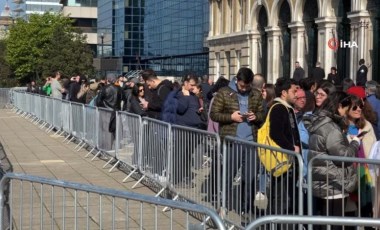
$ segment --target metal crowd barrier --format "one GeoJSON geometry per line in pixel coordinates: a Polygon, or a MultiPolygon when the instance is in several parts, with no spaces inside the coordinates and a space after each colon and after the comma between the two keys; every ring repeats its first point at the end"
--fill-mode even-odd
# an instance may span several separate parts
{"type": "Polygon", "coordinates": [[[121,162],[125,163],[131,169],[129,175],[123,180],[125,181],[133,174],[138,171],[139,161],[141,164],[140,158],[142,151],[142,120],[141,116],[135,114],[124,112],[118,111],[116,118],[117,118],[116,125],[118,127],[116,131],[116,155],[117,161],[109,171],[111,172],[117,165],[121,162]]]}
{"type": "MultiPolygon", "coordinates": [[[[96,107],[85,105],[84,110],[85,108],[85,115],[84,113],[85,119],[84,145],[85,144],[89,145],[92,148],[89,153],[90,154],[94,151],[97,145],[98,136],[97,136],[99,132],[98,129],[99,125],[97,121],[97,116],[98,112],[96,107]]],[[[80,148],[78,148],[79,152],[80,148]]],[[[85,145],[81,146],[82,147],[85,145]]]]}
{"type": "Polygon", "coordinates": [[[0,88],[0,108],[4,108],[11,102],[10,97],[11,90],[8,88],[0,88]]]}
{"type": "Polygon", "coordinates": [[[303,179],[302,174],[303,163],[301,155],[294,152],[262,145],[252,142],[227,136],[223,143],[223,157],[222,170],[223,174],[222,185],[223,196],[222,197],[222,208],[225,220],[231,224],[243,227],[259,217],[269,215],[302,215],[303,211],[303,198],[302,187],[296,184],[302,184],[303,179]],[[283,174],[277,177],[266,171],[259,160],[258,153],[262,149],[269,149],[278,153],[286,154],[292,163],[292,167],[283,174]]]}
{"type": "MultiPolygon", "coordinates": [[[[61,102],[61,111],[60,111],[62,123],[62,131],[64,131],[67,135],[65,139],[68,139],[72,130],[71,113],[71,104],[69,101],[63,100],[61,102]]],[[[45,97],[47,101],[50,98],[45,97]]]]}
{"type": "MultiPolygon", "coordinates": [[[[103,108],[98,108],[97,112],[98,120],[97,119],[98,124],[97,145],[97,149],[102,152],[107,154],[107,155],[111,156],[111,160],[116,157],[115,140],[115,133],[111,133],[109,130],[110,126],[110,123],[113,111],[109,109],[103,108]]],[[[115,123],[116,121],[116,114],[115,116],[115,123]]]]}
{"type": "MultiPolygon", "coordinates": [[[[141,181],[147,178],[160,186],[156,197],[166,190],[176,199],[202,204],[219,211],[229,225],[241,228],[260,217],[271,215],[303,215],[303,197],[305,192],[302,169],[303,165],[301,155],[293,152],[245,141],[231,137],[226,137],[222,147],[219,135],[195,129],[174,125],[161,121],[124,112],[117,112],[115,116],[116,129],[114,133],[110,132],[109,125],[112,114],[111,110],[73,103],[63,100],[54,100],[48,97],[34,95],[33,107],[35,116],[40,116],[37,108],[40,103],[41,120],[50,127],[58,127],[68,134],[67,139],[71,134],[84,144],[78,144],[78,150],[86,144],[93,148],[87,155],[91,154],[94,150],[98,151],[92,159],[104,152],[112,157],[105,166],[113,161],[115,162],[109,170],[111,171],[122,162],[129,167],[130,171],[124,181],[137,172],[142,175],[132,188],[136,187],[141,181]],[[258,154],[263,148],[287,155],[292,161],[292,168],[277,178],[266,171],[258,158],[258,154]],[[54,111],[48,106],[52,105],[54,111]]],[[[13,101],[22,116],[29,116],[31,107],[27,105],[27,98],[32,98],[30,94],[14,92],[13,101]]],[[[380,164],[377,162],[354,158],[346,159],[335,158],[328,160],[338,161],[374,164],[380,164]]],[[[313,199],[308,197],[308,215],[314,215],[313,199]]],[[[309,171],[313,166],[314,158],[309,164],[309,171]]],[[[364,217],[359,210],[356,216],[364,217]]],[[[309,196],[312,189],[309,185],[309,196]]],[[[314,178],[309,178],[310,183],[314,178]]]]}
{"type": "Polygon", "coordinates": [[[62,117],[63,119],[62,110],[62,100],[54,98],[52,98],[53,102],[53,128],[54,126],[57,130],[57,132],[62,131],[62,117]]]}
{"type": "Polygon", "coordinates": [[[172,144],[171,124],[150,118],[144,117],[142,120],[142,143],[144,143],[142,146],[140,162],[139,163],[139,168],[143,176],[132,188],[134,188],[139,183],[146,177],[153,179],[162,186],[161,192],[160,190],[156,196],[157,196],[163,192],[167,188],[169,184],[169,172],[172,170],[169,168],[171,165],[171,142],[172,144]]]}
{"type": "Polygon", "coordinates": [[[291,224],[307,225],[310,224],[319,225],[324,227],[324,229],[329,229],[328,227],[332,225],[337,225],[359,227],[357,226],[364,227],[380,227],[380,219],[362,218],[333,217],[311,216],[297,216],[274,215],[270,216],[262,217],[254,221],[245,228],[248,230],[259,229],[263,229],[264,226],[267,229],[278,229],[276,225],[291,224]]]}
{"type": "Polygon", "coordinates": [[[380,160],[374,160],[359,158],[324,155],[319,155],[310,160],[308,167],[307,194],[308,200],[307,204],[308,210],[308,215],[337,216],[337,209],[340,214],[339,216],[354,217],[374,217],[373,208],[378,210],[379,198],[379,189],[376,183],[379,178],[376,174],[371,175],[371,171],[377,171],[380,167],[380,160]],[[321,175],[321,172],[325,174],[325,176],[321,175]]]}
{"type": "MultiPolygon", "coordinates": [[[[7,173],[2,179],[0,185],[0,211],[1,223],[10,222],[9,229],[99,229],[128,229],[133,228],[148,229],[209,229],[207,218],[212,220],[212,227],[223,230],[225,229],[222,221],[218,215],[210,209],[200,205],[173,201],[140,194],[89,185],[50,179],[14,173],[7,173]],[[164,213],[157,210],[165,206],[171,208],[170,213],[164,213]],[[197,213],[201,220],[192,218],[191,213],[197,213]],[[3,189],[9,184],[10,191],[7,195],[3,189]]],[[[7,226],[0,225],[0,230],[7,226]]]]}
{"type": "Polygon", "coordinates": [[[221,189],[221,172],[220,168],[221,158],[221,144],[219,136],[217,134],[193,128],[175,125],[171,126],[172,133],[171,168],[169,181],[172,186],[172,190],[177,194],[177,198],[183,198],[189,201],[212,207],[217,210],[220,206],[221,196],[219,192],[221,189]]]}
{"type": "Polygon", "coordinates": [[[85,129],[86,121],[84,110],[84,106],[83,104],[71,102],[71,108],[70,113],[71,111],[71,122],[72,126],[71,127],[71,131],[72,139],[76,138],[78,140],[83,140],[84,138],[85,129]]]}

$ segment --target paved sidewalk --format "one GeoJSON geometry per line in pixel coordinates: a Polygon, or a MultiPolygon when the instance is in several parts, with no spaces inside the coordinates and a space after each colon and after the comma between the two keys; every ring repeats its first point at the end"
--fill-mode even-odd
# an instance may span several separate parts
{"type": "MultiPolygon", "coordinates": [[[[130,177],[124,184],[122,180],[126,177],[125,173],[116,168],[110,173],[108,172],[110,165],[105,169],[102,168],[106,162],[98,158],[91,162],[92,155],[86,159],[85,156],[89,151],[83,149],[78,152],[73,148],[77,145],[73,143],[62,143],[63,137],[53,137],[53,132],[47,133],[29,121],[17,115],[10,110],[0,110],[0,140],[11,164],[14,172],[81,183],[121,190],[125,190],[148,195],[154,195],[154,192],[140,183],[135,189],[130,188],[137,182],[130,177]]],[[[149,210],[144,204],[144,218],[141,217],[140,207],[139,204],[132,204],[137,208],[126,214],[130,218],[129,229],[135,228],[139,228],[141,222],[145,224],[143,229],[150,229],[154,228],[153,221],[158,217],[159,229],[168,229],[171,223],[163,220],[170,218],[170,213],[161,212],[162,206],[156,212],[149,210]]],[[[31,213],[27,212],[33,217],[25,217],[24,219],[30,219],[35,218],[32,213],[38,213],[34,206],[37,201],[31,201],[32,205],[25,204],[24,209],[32,209],[31,213]]],[[[14,229],[24,228],[31,229],[38,228],[37,226],[31,227],[27,227],[29,222],[23,223],[19,226],[22,221],[15,220],[14,229]]],[[[118,223],[115,229],[125,229],[125,218],[116,216],[118,223]]],[[[183,228],[183,222],[184,215],[179,215],[179,223],[174,223],[173,229],[179,229],[183,228]]],[[[99,229],[99,221],[94,213],[90,220],[95,223],[95,228],[99,229]]],[[[25,194],[38,192],[38,186],[33,186],[29,191],[23,192],[25,194]]],[[[57,224],[55,229],[63,229],[61,225],[58,225],[57,220],[52,220],[49,225],[57,224]]],[[[112,229],[105,220],[102,229],[112,229]]],[[[98,212],[100,208],[91,208],[92,213],[98,212]]],[[[22,195],[13,194],[17,199],[21,199],[22,195]]],[[[125,207],[117,207],[118,211],[125,209],[125,207]]],[[[82,204],[81,208],[86,209],[90,208],[82,204]]],[[[78,229],[84,229],[86,226],[77,226],[78,229]]],[[[52,216],[48,209],[46,216],[52,216]]],[[[66,229],[71,229],[71,225],[66,225],[66,229]]],[[[65,196],[58,192],[56,196],[65,196]]],[[[100,203],[95,198],[93,203],[100,203]]],[[[119,202],[121,206],[126,202],[119,202]]],[[[105,209],[110,207],[99,207],[105,209]]],[[[45,229],[51,229],[50,226],[45,229]]]]}
{"type": "Polygon", "coordinates": [[[88,152],[85,148],[78,152],[74,150],[76,143],[62,143],[63,138],[52,137],[54,133],[47,133],[40,129],[24,118],[22,118],[9,110],[0,110],[0,141],[3,145],[9,160],[12,164],[14,172],[22,173],[50,178],[58,179],[87,184],[117,189],[127,190],[144,194],[155,195],[152,191],[143,185],[139,185],[134,190],[130,187],[137,181],[130,179],[124,183],[121,181],[126,177],[125,173],[116,169],[109,173],[108,170],[110,166],[104,170],[102,167],[106,162],[98,158],[91,162],[92,155],[86,159],[85,156],[88,152]]]}

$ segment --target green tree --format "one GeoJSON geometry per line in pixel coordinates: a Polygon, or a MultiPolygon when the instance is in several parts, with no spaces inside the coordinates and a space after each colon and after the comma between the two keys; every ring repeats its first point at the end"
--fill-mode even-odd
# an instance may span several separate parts
{"type": "Polygon", "coordinates": [[[22,82],[28,81],[32,79],[39,80],[42,76],[50,73],[56,70],[61,70],[64,74],[69,76],[75,73],[82,73],[84,74],[93,72],[92,61],[92,54],[85,41],[86,37],[73,27],[71,19],[60,14],[46,13],[42,15],[34,14],[29,16],[29,21],[18,19],[14,25],[10,29],[7,39],[7,60],[10,65],[15,71],[16,79],[22,82]]]}
{"type": "Polygon", "coordinates": [[[8,63],[5,58],[6,56],[6,45],[5,40],[0,40],[0,87],[9,87],[16,86],[17,84],[12,76],[12,72],[10,67],[8,63]]]}

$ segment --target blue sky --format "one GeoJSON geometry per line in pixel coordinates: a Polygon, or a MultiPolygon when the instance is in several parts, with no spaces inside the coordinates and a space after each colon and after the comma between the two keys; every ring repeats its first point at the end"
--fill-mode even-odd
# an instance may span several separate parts
{"type": "MultiPolygon", "coordinates": [[[[4,9],[4,6],[6,2],[6,0],[0,0],[0,11],[1,13],[4,9]]],[[[13,0],[8,0],[8,3],[10,6],[12,10],[13,3],[13,0]]]]}
{"type": "Polygon", "coordinates": [[[5,3],[5,0],[0,0],[0,12],[3,11],[5,3]]]}

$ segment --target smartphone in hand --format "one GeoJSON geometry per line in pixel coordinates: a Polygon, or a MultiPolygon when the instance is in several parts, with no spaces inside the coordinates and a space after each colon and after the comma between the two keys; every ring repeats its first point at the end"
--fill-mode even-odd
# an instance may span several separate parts
{"type": "Polygon", "coordinates": [[[358,138],[362,137],[368,133],[368,131],[363,131],[357,135],[358,138]]]}

